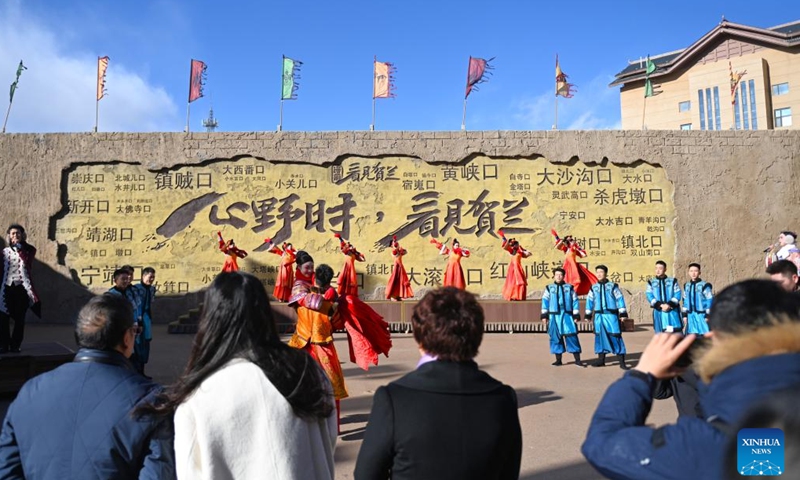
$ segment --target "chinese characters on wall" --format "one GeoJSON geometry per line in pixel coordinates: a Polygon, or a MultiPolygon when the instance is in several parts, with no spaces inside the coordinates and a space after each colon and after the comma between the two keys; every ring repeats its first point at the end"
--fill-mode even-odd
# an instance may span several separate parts
{"type": "Polygon", "coordinates": [[[150,265],[158,270],[158,290],[163,294],[179,294],[202,289],[220,271],[224,258],[216,246],[217,230],[251,254],[239,263],[242,270],[256,275],[270,288],[274,284],[279,258],[263,250],[263,238],[270,237],[278,244],[288,241],[312,254],[317,264],[328,263],[337,271],[344,262],[333,233],[339,233],[366,255],[366,262],[356,264],[365,297],[379,299],[393,263],[388,246],[394,235],[410,253],[403,259],[415,291],[441,284],[446,262],[429,240],[450,241],[456,237],[473,255],[462,260],[468,288],[484,297],[499,297],[509,259],[496,232],[502,228],[508,237],[514,237],[534,255],[523,261],[532,294],[552,279],[552,269],[562,264],[562,253],[554,249],[550,229],[575,236],[589,255],[582,261],[591,266],[606,263],[611,278],[631,289],[642,289],[656,259],[672,260],[675,250],[673,188],[663,169],[643,164],[625,168],[614,165],[554,164],[544,159],[492,159],[482,156],[463,164],[429,164],[419,160],[386,157],[378,159],[351,157],[329,167],[276,163],[250,158],[151,172],[141,165],[105,164],[78,166],[68,174],[65,214],[56,225],[56,241],[67,246],[66,262],[83,284],[98,291],[110,287],[112,270],[127,263],[139,269],[150,265]]]}

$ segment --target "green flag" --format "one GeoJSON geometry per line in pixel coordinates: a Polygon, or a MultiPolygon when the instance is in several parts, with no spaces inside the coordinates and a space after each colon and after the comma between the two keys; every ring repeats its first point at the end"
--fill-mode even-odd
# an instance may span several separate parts
{"type": "Polygon", "coordinates": [[[22,60],[21,60],[17,69],[15,81],[11,84],[10,89],[10,102],[12,104],[15,91],[17,88],[19,79],[22,73],[22,71],[28,69],[24,65],[22,60]]]}
{"type": "Polygon", "coordinates": [[[661,92],[655,92],[654,87],[649,77],[652,73],[656,71],[656,65],[650,60],[648,55],[647,60],[645,74],[645,98],[650,97],[661,92]]]}
{"type": "Polygon", "coordinates": [[[299,87],[297,81],[299,78],[299,70],[302,62],[294,60],[283,55],[282,76],[282,91],[281,100],[293,100],[297,98],[296,93],[299,87]]]}

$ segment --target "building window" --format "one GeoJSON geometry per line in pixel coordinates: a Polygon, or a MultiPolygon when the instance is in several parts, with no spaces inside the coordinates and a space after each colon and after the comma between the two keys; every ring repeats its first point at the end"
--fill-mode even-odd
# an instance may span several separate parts
{"type": "Polygon", "coordinates": [[[742,114],[744,129],[748,130],[750,129],[749,125],[748,104],[747,85],[745,81],[740,82],[741,115],[742,114]]]}
{"type": "Polygon", "coordinates": [[[756,98],[755,93],[755,87],[754,80],[749,80],[748,84],[749,88],[750,98],[750,119],[753,131],[758,129],[757,124],[756,98]]]}
{"type": "Polygon", "coordinates": [[[713,89],[714,102],[715,116],[715,130],[721,130],[720,113],[719,89],[715,86],[713,89]]]}
{"type": "Polygon", "coordinates": [[[736,130],[741,130],[740,102],[739,99],[740,93],[737,91],[734,97],[733,110],[734,108],[734,121],[736,130]]]}
{"type": "Polygon", "coordinates": [[[791,107],[776,109],[775,112],[775,128],[783,127],[787,127],[792,126],[791,107]]]}
{"type": "Polygon", "coordinates": [[[680,127],[681,130],[691,130],[691,128],[692,124],[690,123],[686,124],[681,124],[680,127]]]}
{"type": "Polygon", "coordinates": [[[789,91],[789,86],[787,82],[783,82],[785,83],[775,84],[777,85],[772,85],[772,95],[775,96],[787,94],[789,91]]]}
{"type": "Polygon", "coordinates": [[[704,107],[704,102],[703,91],[701,88],[698,92],[698,104],[699,112],[700,130],[706,130],[705,116],[704,107]]]}
{"type": "Polygon", "coordinates": [[[683,102],[679,102],[678,106],[679,108],[679,112],[686,112],[690,111],[691,107],[691,102],[689,101],[685,101],[683,102]]]}
{"type": "Polygon", "coordinates": [[[714,130],[713,117],[711,89],[706,87],[705,92],[706,102],[706,106],[707,124],[708,130],[714,130]]]}

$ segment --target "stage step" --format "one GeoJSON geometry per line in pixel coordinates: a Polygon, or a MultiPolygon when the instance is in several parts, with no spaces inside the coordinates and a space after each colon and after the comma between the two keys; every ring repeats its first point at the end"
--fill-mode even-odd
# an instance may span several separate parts
{"type": "Polygon", "coordinates": [[[24,383],[35,376],[54,369],[63,364],[71,362],[76,354],[73,350],[57,342],[48,342],[46,343],[35,343],[23,344],[21,353],[14,353],[0,354],[0,393],[17,393],[24,383]]]}

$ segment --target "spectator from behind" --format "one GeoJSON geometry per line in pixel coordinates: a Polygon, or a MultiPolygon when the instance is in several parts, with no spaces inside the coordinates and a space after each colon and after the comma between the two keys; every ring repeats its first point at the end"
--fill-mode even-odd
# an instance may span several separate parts
{"type": "Polygon", "coordinates": [[[254,276],[239,272],[225,272],[218,275],[207,290],[198,332],[184,373],[162,398],[164,402],[148,410],[175,417],[175,453],[178,479],[223,480],[233,479],[330,480],[334,478],[333,452],[337,433],[332,388],[324,373],[307,353],[290,347],[280,341],[263,284],[254,276]]]}
{"type": "Polygon", "coordinates": [[[645,349],[636,368],[610,386],[597,408],[582,447],[583,454],[598,471],[610,479],[721,479],[729,427],[737,424],[749,406],[779,390],[800,384],[800,297],[785,292],[774,282],[762,280],[747,280],[728,287],[717,296],[710,312],[711,345],[693,365],[705,386],[698,391],[705,419],[683,416],[678,423],[654,429],[644,425],[651,407],[656,380],[674,377],[681,370],[674,365],[689,348],[695,337],[657,334],[645,349]]]}
{"type": "Polygon", "coordinates": [[[391,479],[396,480],[434,478],[438,480],[457,479],[517,479],[519,475],[522,445],[522,439],[515,391],[479,369],[474,360],[481,342],[484,328],[484,312],[474,295],[454,287],[446,287],[428,292],[415,307],[412,316],[413,333],[422,357],[416,370],[376,391],[369,420],[355,470],[355,480],[391,479]]]}
{"type": "Polygon", "coordinates": [[[153,400],[160,387],[136,373],[128,358],[134,349],[135,329],[130,302],[120,296],[102,295],[91,299],[79,313],[75,334],[80,348],[73,362],[33,378],[27,382],[9,408],[0,435],[0,478],[37,480],[46,479],[168,479],[175,477],[171,419],[132,413],[135,405],[153,400]]]}

